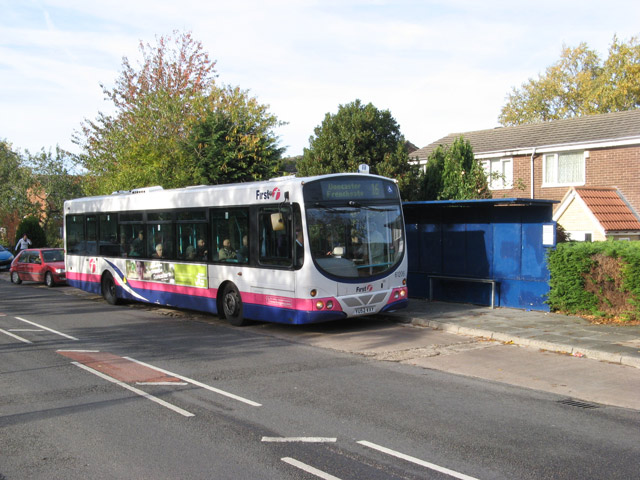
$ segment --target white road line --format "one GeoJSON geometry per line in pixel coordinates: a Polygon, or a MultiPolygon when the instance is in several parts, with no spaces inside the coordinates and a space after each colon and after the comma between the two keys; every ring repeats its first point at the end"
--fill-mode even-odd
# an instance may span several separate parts
{"type": "Polygon", "coordinates": [[[362,445],[399,458],[419,465],[453,477],[462,480],[478,480],[477,478],[466,475],[416,458],[378,445],[367,441],[358,441],[357,443],[362,445]]]}
{"type": "Polygon", "coordinates": [[[1,329],[0,328],[0,332],[5,334],[18,340],[28,344],[31,344],[32,342],[17,335],[11,333],[5,330],[1,329]]]}
{"type": "Polygon", "coordinates": [[[30,324],[58,335],[69,339],[78,341],[79,339],[74,337],[57,331],[42,325],[40,325],[34,322],[24,319],[20,317],[15,317],[16,319],[26,323],[30,324]]]}
{"type": "Polygon", "coordinates": [[[188,383],[186,382],[136,382],[136,385],[140,385],[159,386],[181,386],[188,385],[188,383]]]}
{"type": "Polygon", "coordinates": [[[153,369],[195,385],[219,394],[256,407],[262,406],[261,404],[253,401],[233,394],[216,388],[200,382],[155,366],[137,360],[130,357],[123,357],[123,358],[153,369]]]}
{"type": "Polygon", "coordinates": [[[311,443],[327,443],[336,442],[338,438],[318,437],[262,437],[262,442],[286,443],[288,442],[311,443]]]}
{"type": "Polygon", "coordinates": [[[100,351],[101,350],[96,350],[76,349],[59,349],[55,352],[62,353],[68,352],[71,353],[99,353],[100,351]]]}
{"type": "Polygon", "coordinates": [[[19,329],[13,328],[8,330],[8,331],[13,332],[41,332],[44,330],[40,329],[19,329]]]}
{"type": "Polygon", "coordinates": [[[325,480],[340,480],[339,478],[320,470],[289,457],[280,458],[282,461],[298,468],[306,472],[325,480]]]}
{"type": "Polygon", "coordinates": [[[145,392],[98,371],[78,362],[70,362],[73,364],[97,376],[133,392],[145,398],[161,405],[186,417],[191,417],[195,415],[180,408],[145,392]]]}

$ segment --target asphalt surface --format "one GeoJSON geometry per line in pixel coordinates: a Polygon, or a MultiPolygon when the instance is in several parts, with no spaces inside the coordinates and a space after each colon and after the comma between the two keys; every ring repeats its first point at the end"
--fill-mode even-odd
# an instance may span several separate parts
{"type": "MultiPolygon", "coordinates": [[[[257,324],[248,328],[267,335],[380,360],[406,364],[557,394],[572,399],[631,409],[640,411],[640,326],[598,325],[578,317],[543,312],[439,302],[410,299],[408,309],[364,319],[294,327],[274,324],[257,324]]],[[[99,298],[94,295],[71,288],[63,288],[64,293],[99,298]]],[[[195,312],[181,312],[168,309],[167,314],[192,316],[195,312]]],[[[9,282],[9,274],[1,272],[0,280],[9,282]]],[[[218,318],[202,314],[203,322],[218,318]]]]}

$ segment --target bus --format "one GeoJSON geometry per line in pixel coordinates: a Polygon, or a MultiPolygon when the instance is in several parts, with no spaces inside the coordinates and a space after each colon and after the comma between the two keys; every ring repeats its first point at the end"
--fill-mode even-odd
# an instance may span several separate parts
{"type": "Polygon", "coordinates": [[[240,326],[252,320],[290,324],[306,324],[374,314],[407,307],[407,260],[404,223],[397,181],[366,173],[351,173],[301,178],[293,176],[248,183],[168,189],[148,187],[101,196],[74,199],[64,202],[64,240],[67,282],[74,287],[101,295],[111,304],[129,300],[209,312],[240,326]]]}

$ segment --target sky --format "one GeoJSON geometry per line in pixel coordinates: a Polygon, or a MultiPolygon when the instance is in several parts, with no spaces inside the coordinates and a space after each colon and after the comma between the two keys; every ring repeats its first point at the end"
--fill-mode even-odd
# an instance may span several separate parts
{"type": "Polygon", "coordinates": [[[56,146],[79,154],[72,138],[84,121],[112,111],[112,105],[105,100],[101,84],[110,89],[122,71],[123,56],[136,66],[141,59],[140,42],[156,45],[156,39],[177,32],[190,32],[216,62],[217,82],[247,90],[261,103],[269,105],[269,111],[286,124],[275,131],[287,156],[300,155],[326,114],[358,99],[392,114],[406,139],[421,148],[449,134],[498,127],[498,116],[510,92],[558,61],[563,46],[575,47],[582,41],[606,59],[614,34],[623,42],[640,34],[640,1],[544,0],[531,1],[477,0],[316,0],[127,0],[0,0],[0,140],[7,140],[17,152],[55,151],[56,146]]]}

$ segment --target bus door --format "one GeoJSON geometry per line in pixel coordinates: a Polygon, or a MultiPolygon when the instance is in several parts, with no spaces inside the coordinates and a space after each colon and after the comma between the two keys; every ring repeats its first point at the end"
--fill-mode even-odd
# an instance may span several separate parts
{"type": "Polygon", "coordinates": [[[289,297],[293,296],[295,289],[295,269],[301,266],[302,255],[296,253],[295,226],[299,224],[299,207],[295,216],[291,204],[258,207],[257,224],[257,264],[260,268],[256,272],[258,276],[252,284],[252,292],[265,294],[282,295],[289,297]]]}

